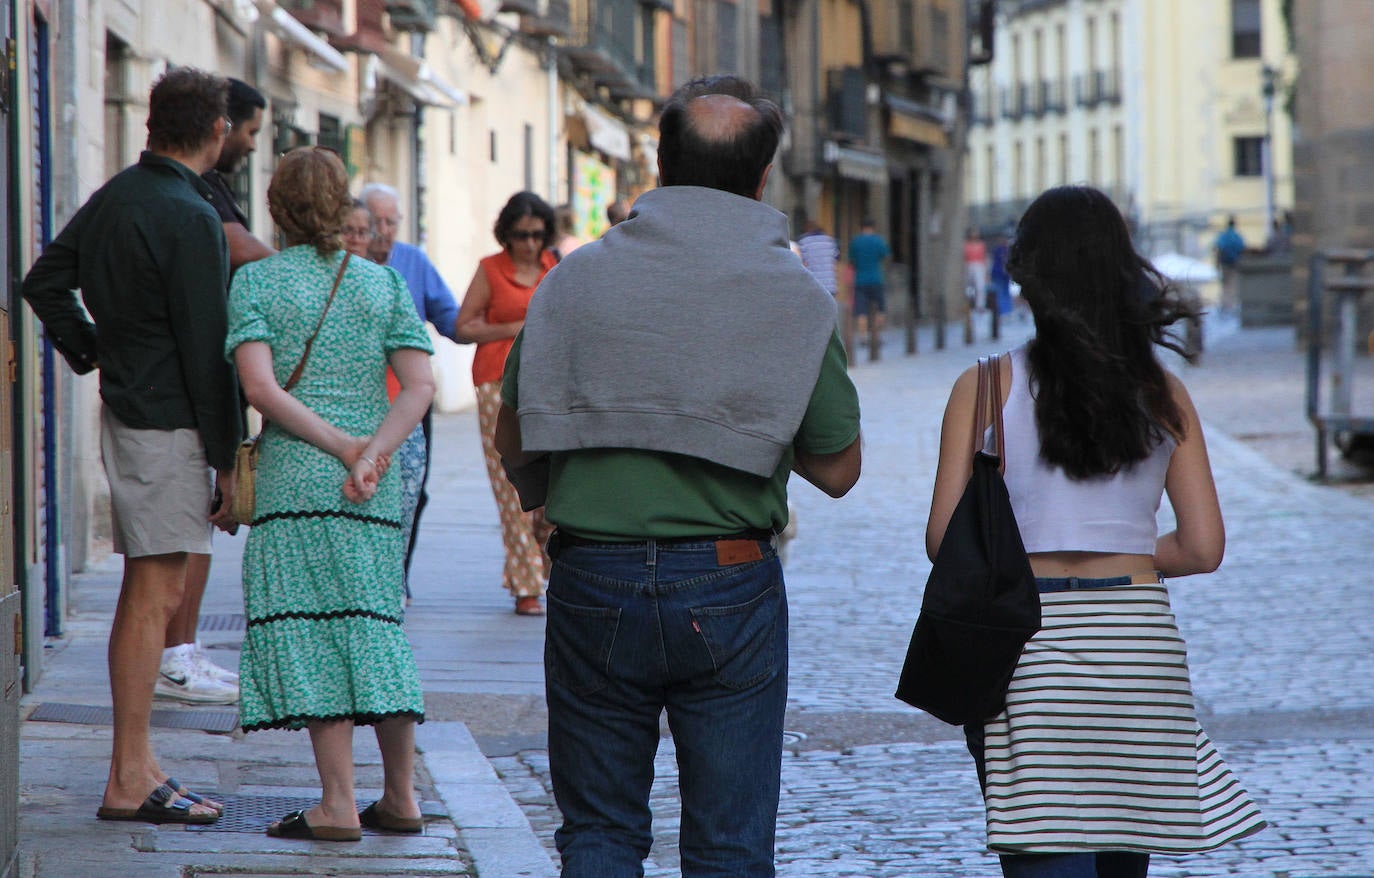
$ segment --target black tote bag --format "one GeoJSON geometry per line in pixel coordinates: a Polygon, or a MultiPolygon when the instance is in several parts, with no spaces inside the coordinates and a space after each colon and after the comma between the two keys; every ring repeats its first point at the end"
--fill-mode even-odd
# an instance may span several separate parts
{"type": "Polygon", "coordinates": [[[954,726],[981,722],[999,713],[1005,705],[1007,687],[1026,642],[1039,630],[1041,622],[1039,595],[1002,475],[1004,448],[1002,431],[999,357],[980,359],[974,425],[975,451],[971,476],[951,518],[934,560],[895,696],[954,726]],[[991,410],[996,455],[983,450],[989,406],[991,410]]]}

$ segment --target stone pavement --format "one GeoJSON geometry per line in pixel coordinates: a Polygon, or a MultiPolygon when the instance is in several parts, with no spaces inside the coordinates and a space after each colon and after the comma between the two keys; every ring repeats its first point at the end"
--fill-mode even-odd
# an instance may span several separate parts
{"type": "MultiPolygon", "coordinates": [[[[1374,777],[1367,769],[1374,752],[1374,617],[1369,590],[1374,506],[1355,491],[1313,484],[1299,474],[1313,469],[1311,432],[1302,416],[1302,360],[1288,330],[1245,331],[1221,321],[1209,327],[1207,354],[1199,367],[1174,366],[1198,396],[1230,535],[1226,562],[1216,574],[1171,582],[1176,613],[1190,645],[1193,678],[1205,726],[1274,825],[1248,841],[1202,856],[1154,859],[1156,876],[1374,876],[1374,777]],[[1264,422],[1244,443],[1227,433],[1264,422]]],[[[880,363],[859,362],[853,372],[864,406],[865,474],[849,497],[837,502],[793,479],[800,531],[785,563],[789,588],[792,671],[778,838],[778,875],[883,878],[999,875],[995,859],[982,851],[982,808],[968,757],[955,731],[894,701],[892,693],[929,564],[924,556],[923,534],[937,452],[940,415],[953,379],[980,354],[1013,345],[1029,328],[1012,324],[1000,345],[984,341],[935,353],[924,335],[919,356],[903,357],[891,335],[880,363]]],[[[546,752],[538,747],[504,753],[487,746],[493,763],[549,848],[557,817],[548,789],[546,752]]],[[[671,740],[664,737],[653,797],[656,838],[647,875],[677,876],[677,805],[671,740]]]]}
{"type": "MultiPolygon", "coordinates": [[[[21,728],[20,877],[35,878],[76,875],[109,878],[186,878],[205,875],[476,876],[483,878],[545,878],[555,872],[546,853],[462,722],[442,704],[458,665],[474,675],[501,664],[501,631],[525,628],[526,639],[541,637],[542,625],[515,617],[500,590],[465,591],[466,579],[453,577],[452,561],[464,541],[481,545],[489,535],[471,539],[451,528],[454,507],[461,507],[473,491],[437,484],[416,573],[428,585],[408,611],[407,628],[420,665],[427,702],[427,722],[417,727],[417,782],[427,823],[421,837],[366,832],[358,845],[271,839],[262,832],[269,821],[317,801],[319,786],[307,733],[283,731],[218,734],[192,729],[154,728],[154,745],[164,769],[195,790],[213,794],[227,805],[226,816],[211,827],[191,828],[95,820],[108,766],[110,739],[109,719],[96,716],[83,723],[25,720],[21,728]],[[485,639],[472,637],[476,625],[485,639]]],[[[121,572],[120,558],[113,557],[76,578],[63,637],[49,642],[42,678],[22,702],[21,715],[71,705],[109,708],[105,648],[121,572]]],[[[216,534],[214,565],[201,620],[201,640],[220,664],[236,668],[243,630],[239,561],[246,531],[234,538],[216,534]]],[[[381,768],[375,740],[369,729],[359,729],[355,739],[359,802],[365,804],[381,795],[381,768]]],[[[154,706],[174,722],[204,718],[215,709],[184,707],[159,700],[154,706]]],[[[519,682],[497,672],[493,680],[505,689],[519,682]]],[[[528,675],[529,662],[511,667],[528,675]]]]}
{"type": "MultiPolygon", "coordinates": [[[[1302,417],[1302,360],[1286,330],[1244,331],[1222,322],[1209,328],[1207,354],[1199,368],[1180,367],[1205,421],[1230,537],[1226,562],[1217,574],[1173,582],[1175,608],[1190,646],[1195,687],[1208,730],[1274,825],[1256,837],[1206,856],[1155,860],[1154,876],[1374,877],[1374,690],[1374,625],[1369,584],[1374,511],[1363,484],[1314,485],[1302,475],[1312,470],[1311,434],[1302,417]]],[[[790,594],[792,676],[778,841],[779,875],[925,878],[998,876],[997,862],[983,851],[981,806],[969,760],[955,731],[897,702],[891,696],[926,574],[923,538],[942,409],[952,380],[980,353],[1007,347],[1029,330],[1012,323],[1003,340],[934,351],[926,333],[918,357],[904,357],[892,332],[879,363],[859,362],[854,371],[864,405],[865,475],[848,498],[836,502],[794,479],[800,531],[785,560],[790,594]]],[[[24,875],[336,874],[481,874],[482,878],[550,874],[557,815],[548,789],[543,710],[541,620],[517,617],[500,587],[501,544],[471,412],[437,417],[431,504],[424,518],[407,626],[423,676],[429,721],[420,728],[420,785],[428,820],[424,839],[369,836],[355,846],[276,842],[259,833],[193,832],[94,821],[108,753],[108,728],[27,721],[22,733],[24,875]]],[[[160,729],[159,750],[180,779],[248,802],[315,794],[316,783],[306,735],[277,732],[240,737],[160,729]]],[[[79,579],[70,624],[25,710],[50,702],[108,704],[103,647],[119,569],[113,564],[79,579]]],[[[677,876],[677,809],[672,740],[663,738],[654,795],[656,839],[647,875],[677,876]]],[[[241,613],[235,557],[242,540],[221,539],[205,618],[241,613]]],[[[374,744],[360,731],[360,798],[375,794],[380,775],[374,744]]],[[[230,664],[242,632],[214,630],[201,635],[230,664]]]]}

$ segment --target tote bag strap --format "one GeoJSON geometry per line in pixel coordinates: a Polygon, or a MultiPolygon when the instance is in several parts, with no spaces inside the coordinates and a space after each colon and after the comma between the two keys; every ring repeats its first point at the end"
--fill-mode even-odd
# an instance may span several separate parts
{"type": "Polygon", "coordinates": [[[986,449],[985,432],[991,424],[999,473],[1005,473],[1005,456],[1003,431],[1000,354],[978,359],[978,377],[974,420],[973,449],[975,453],[986,449]]]}

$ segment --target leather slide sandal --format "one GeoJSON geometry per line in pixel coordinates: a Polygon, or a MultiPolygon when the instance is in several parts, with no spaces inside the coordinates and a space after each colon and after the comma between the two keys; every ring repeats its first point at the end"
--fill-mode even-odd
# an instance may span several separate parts
{"type": "Polygon", "coordinates": [[[422,817],[408,818],[399,816],[382,808],[378,802],[374,802],[359,813],[360,823],[365,827],[399,833],[415,834],[422,831],[424,823],[422,817]]]}
{"type": "Polygon", "coordinates": [[[222,815],[225,807],[220,803],[192,791],[186,788],[174,778],[169,777],[164,784],[174,789],[182,798],[190,800],[193,804],[199,804],[212,809],[222,815]]]}
{"type": "Polygon", "coordinates": [[[104,820],[145,822],[157,824],[171,823],[192,824],[210,824],[219,819],[220,813],[200,814],[191,812],[194,804],[190,799],[181,796],[168,784],[164,783],[155,788],[137,809],[126,809],[101,806],[97,811],[97,818],[104,820]]]}
{"type": "Polygon", "coordinates": [[[304,811],[297,810],[288,814],[279,821],[272,823],[266,830],[270,837],[338,842],[356,842],[361,840],[362,832],[360,827],[312,826],[307,822],[304,811]]]}

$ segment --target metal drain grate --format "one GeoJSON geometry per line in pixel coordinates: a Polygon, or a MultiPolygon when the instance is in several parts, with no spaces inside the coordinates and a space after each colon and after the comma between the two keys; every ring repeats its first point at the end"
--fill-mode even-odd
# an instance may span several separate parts
{"type": "MultiPolygon", "coordinates": [[[[238,729],[239,719],[237,709],[189,709],[183,710],[153,709],[150,722],[152,726],[162,728],[196,730],[224,734],[230,733],[238,729]]],[[[112,725],[113,716],[111,707],[46,702],[38,705],[27,719],[37,722],[55,722],[92,725],[112,725]]]]}
{"type": "Polygon", "coordinates": [[[221,614],[204,614],[198,618],[198,631],[246,631],[246,618],[244,614],[238,613],[223,613],[221,614]]]}
{"type": "MultiPolygon", "coordinates": [[[[201,790],[202,794],[221,802],[225,808],[223,815],[214,824],[187,825],[186,830],[201,832],[230,832],[263,834],[271,823],[296,810],[308,810],[318,802],[318,797],[311,798],[276,796],[251,796],[229,795],[216,796],[210,791],[201,790]]],[[[363,802],[357,802],[358,811],[367,805],[363,802]]],[[[372,830],[364,829],[364,834],[371,834],[372,830]]]]}

